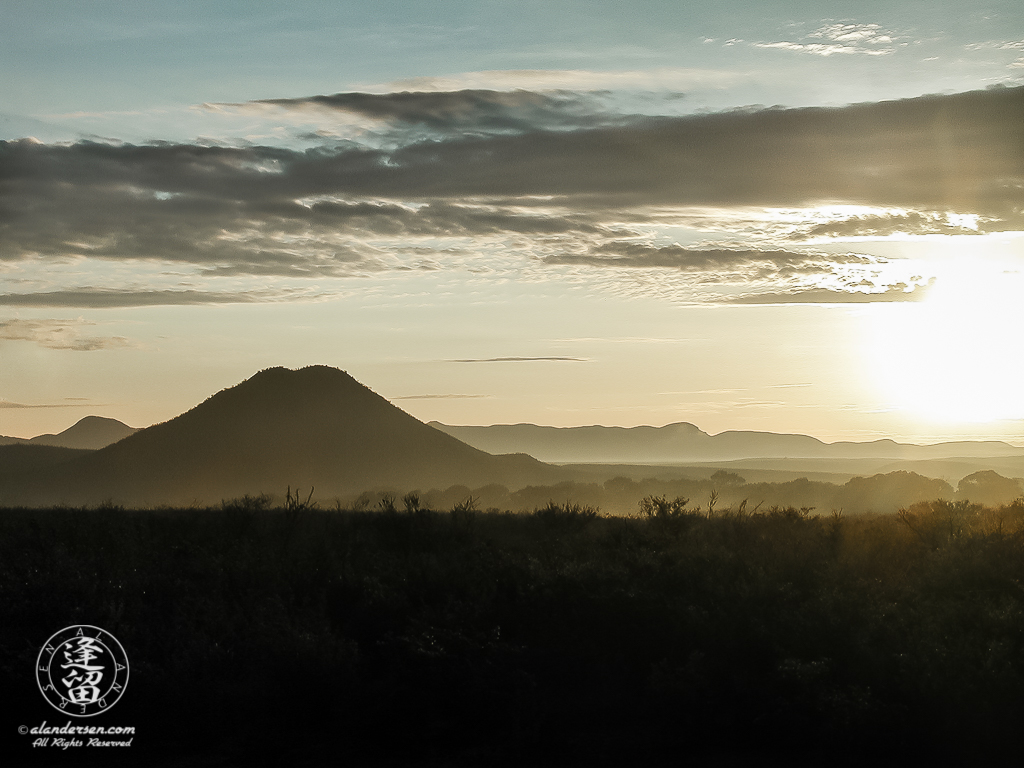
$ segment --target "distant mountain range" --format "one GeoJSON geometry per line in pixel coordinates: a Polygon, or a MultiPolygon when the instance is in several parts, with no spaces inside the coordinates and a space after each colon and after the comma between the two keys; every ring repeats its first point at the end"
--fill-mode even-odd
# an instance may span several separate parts
{"type": "MultiPolygon", "coordinates": [[[[856,475],[888,472],[871,478],[881,488],[895,483],[902,491],[886,490],[884,502],[926,494],[951,495],[953,486],[904,470],[912,466],[941,468],[937,475],[972,475],[971,498],[1014,498],[1020,485],[991,471],[996,468],[1016,478],[1024,473],[1024,450],[1001,442],[953,442],[927,446],[907,445],[890,441],[828,443],[803,435],[735,431],[711,436],[688,422],[658,427],[545,427],[528,424],[464,427],[420,422],[336,368],[316,366],[297,370],[270,368],[216,395],[170,421],[138,431],[113,419],[87,417],[63,432],[24,440],[0,437],[0,506],[96,505],[108,501],[129,506],[212,504],[249,494],[269,493],[280,498],[287,488],[316,489],[315,498],[350,500],[363,491],[445,490],[446,496],[473,494],[511,504],[509,492],[521,488],[528,498],[588,492],[611,484],[609,494],[632,477],[646,483],[691,482],[700,494],[717,485],[741,499],[757,487],[741,487],[745,478],[728,470],[740,469],[751,483],[793,482],[760,492],[764,498],[808,485],[807,474],[841,483],[856,475]],[[844,478],[831,475],[852,469],[844,478]]],[[[848,503],[878,509],[878,494],[848,503]]],[[[838,487],[819,482],[819,497],[838,487]]],[[[614,502],[628,509],[636,500],[622,498],[614,502]]]]}
{"type": "Polygon", "coordinates": [[[431,426],[477,448],[492,453],[526,453],[541,461],[552,463],[686,464],[754,459],[885,459],[911,461],[958,458],[1024,457],[1024,449],[996,441],[965,441],[923,445],[902,444],[889,440],[827,443],[806,435],[748,431],[729,431],[710,436],[691,423],[679,422],[660,427],[640,426],[631,428],[592,426],[562,428],[529,424],[481,426],[453,426],[431,421],[431,426]]]}
{"type": "Polygon", "coordinates": [[[93,416],[86,416],[67,429],[57,434],[46,434],[27,439],[0,436],[0,446],[22,444],[51,446],[65,448],[99,450],[139,431],[115,419],[93,416]]]}
{"type": "Polygon", "coordinates": [[[320,499],[386,487],[398,490],[498,483],[514,487],[558,481],[559,471],[528,456],[493,456],[423,424],[338,369],[316,366],[294,371],[282,368],[264,370],[236,386],[223,391],[172,420],[136,432],[100,450],[32,471],[0,474],[0,505],[98,504],[104,501],[134,505],[212,503],[246,494],[268,493],[282,495],[287,487],[315,488],[320,499]]]}
{"type": "MultiPolygon", "coordinates": [[[[793,459],[927,461],[950,459],[995,458],[1024,458],[1024,449],[999,441],[957,441],[927,445],[905,444],[886,439],[868,442],[845,442],[827,443],[807,435],[749,431],[728,431],[712,436],[690,423],[680,422],[659,427],[641,426],[628,428],[599,426],[555,427],[526,424],[482,426],[454,426],[432,421],[428,425],[473,447],[491,454],[525,453],[545,463],[685,464],[733,461],[748,459],[793,459]]],[[[95,416],[86,416],[61,433],[40,435],[29,439],[0,436],[0,445],[40,445],[98,451],[139,431],[115,419],[95,416]]]]}

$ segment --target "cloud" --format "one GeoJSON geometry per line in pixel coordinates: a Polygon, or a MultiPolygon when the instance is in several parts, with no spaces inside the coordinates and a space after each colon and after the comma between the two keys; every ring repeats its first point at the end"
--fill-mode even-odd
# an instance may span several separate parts
{"type": "Polygon", "coordinates": [[[127,347],[132,345],[126,338],[118,336],[109,337],[81,336],[82,326],[96,325],[80,319],[74,320],[60,320],[56,319],[34,320],[12,319],[0,322],[0,340],[13,341],[28,341],[50,349],[89,351],[127,347]]]}
{"type": "Polygon", "coordinates": [[[822,237],[886,236],[896,234],[922,235],[933,234],[956,235],[973,234],[987,229],[988,222],[980,221],[977,215],[960,216],[935,212],[912,212],[878,215],[856,216],[825,222],[801,229],[791,235],[791,239],[799,240],[822,237]]]}
{"type": "Polygon", "coordinates": [[[510,91],[479,89],[464,89],[455,91],[405,91],[379,94],[355,92],[297,98],[259,100],[242,104],[203,105],[212,109],[225,107],[242,110],[267,106],[300,111],[317,110],[356,116],[387,125],[426,129],[442,134],[463,133],[518,133],[527,131],[590,127],[600,124],[621,121],[622,117],[601,111],[600,104],[593,95],[567,91],[544,93],[518,89],[510,91]]]}
{"type": "Polygon", "coordinates": [[[639,121],[631,126],[567,132],[547,132],[406,146],[390,154],[377,174],[340,157],[329,161],[357,193],[415,197],[549,195],[580,207],[588,205],[722,205],[807,206],[826,202],[951,210],[997,216],[1016,212],[1024,160],[1019,138],[1024,89],[1008,89],[1004,92],[982,92],[831,109],[759,110],[639,121]]]}
{"type": "Polygon", "coordinates": [[[905,283],[889,286],[885,291],[872,293],[817,288],[776,293],[758,293],[727,299],[723,303],[736,304],[836,304],[894,302],[910,302],[923,300],[927,294],[928,286],[916,286],[909,290],[905,283]]]}
{"type": "Polygon", "coordinates": [[[84,287],[69,290],[15,294],[0,294],[0,305],[12,306],[98,308],[241,303],[251,303],[276,300],[308,295],[298,292],[250,291],[228,292],[218,292],[187,290],[140,290],[84,287]]]}
{"type": "Polygon", "coordinates": [[[964,49],[972,51],[985,50],[1020,50],[1024,49],[1024,40],[1011,40],[1007,41],[994,40],[977,43],[967,44],[964,49]]]}
{"type": "MultiPolygon", "coordinates": [[[[760,262],[775,270],[813,268],[812,258],[784,256],[768,247],[758,255],[738,251],[628,250],[624,240],[644,227],[658,227],[665,211],[781,209],[810,210],[822,205],[856,205],[912,212],[901,219],[858,219],[824,224],[802,236],[840,236],[847,232],[883,233],[896,226],[943,231],[972,216],[986,232],[1024,228],[1024,151],[1019,132],[1024,120],[1024,88],[1003,88],[838,108],[754,109],[679,117],[579,118],[577,96],[461,91],[448,94],[341,94],[344,108],[440,126],[506,125],[495,134],[461,133],[384,148],[349,144],[300,150],[256,146],[138,145],[85,142],[64,146],[22,141],[0,143],[0,264],[31,258],[141,259],[190,266],[207,277],[243,276],[303,278],[346,277],[417,267],[404,248],[432,248],[434,267],[444,268],[455,245],[443,238],[470,238],[477,252],[491,248],[505,259],[533,257],[543,263],[587,263],[597,266],[661,266],[698,271],[760,262]]],[[[77,291],[75,307],[280,300],[281,294],[169,291],[77,291]]],[[[50,294],[5,294],[0,304],[60,306],[73,295],[57,291],[50,294]]]]}
{"type": "Polygon", "coordinates": [[[393,150],[354,148],[296,151],[264,147],[205,147],[189,145],[116,146],[91,143],[62,146],[7,142],[0,149],[5,164],[4,195],[36,192],[19,205],[5,198],[5,214],[16,217],[53,198],[56,183],[107,194],[116,193],[146,212],[200,213],[219,218],[234,213],[294,217],[294,200],[317,195],[417,200],[534,195],[582,196],[587,200],[689,204],[783,204],[843,200],[879,204],[891,202],[918,209],[923,201],[941,202],[933,210],[1015,193],[1013,181],[1021,172],[1018,120],[1024,110],[1024,88],[1004,88],[947,96],[934,96],[841,108],[764,109],[670,118],[637,118],[631,125],[552,132],[536,129],[523,135],[460,138],[441,142],[419,142],[393,150]]]}
{"type": "Polygon", "coordinates": [[[766,291],[774,297],[780,287],[789,292],[813,288],[830,279],[837,278],[845,284],[861,276],[861,285],[872,285],[863,279],[888,263],[885,259],[852,253],[799,252],[775,249],[693,248],[673,244],[663,245],[634,240],[605,242],[578,253],[555,253],[540,260],[549,265],[580,265],[608,271],[634,271],[630,281],[620,277],[605,277],[615,283],[617,291],[633,295],[657,295],[692,301],[719,301],[712,286],[717,283],[729,294],[737,285],[757,296],[766,291]],[[652,269],[668,274],[653,275],[652,269]]]}
{"type": "Polygon", "coordinates": [[[504,357],[484,358],[458,359],[448,360],[447,362],[461,363],[518,362],[535,362],[542,361],[546,362],[550,361],[557,362],[589,362],[589,358],[583,358],[559,356],[547,356],[545,357],[504,357]]]}
{"type": "Polygon", "coordinates": [[[301,205],[290,213],[308,226],[346,232],[362,237],[382,236],[421,237],[472,237],[505,233],[542,235],[571,233],[610,233],[609,229],[597,222],[594,214],[583,212],[532,211],[522,205],[488,205],[477,202],[461,204],[442,199],[412,206],[380,201],[374,202],[349,202],[337,199],[316,201],[301,205]]]}
{"type": "MultiPolygon", "coordinates": [[[[323,184],[287,178],[315,171],[316,159],[302,153],[283,154],[262,148],[238,149],[171,146],[123,147],[85,143],[68,147],[43,146],[40,155],[26,150],[38,146],[19,142],[0,147],[0,163],[6,156],[19,178],[0,185],[0,260],[12,261],[30,256],[59,257],[71,255],[114,260],[141,259],[193,264],[211,276],[250,275],[300,277],[336,277],[371,273],[400,266],[398,261],[366,241],[373,238],[470,237],[499,233],[534,235],[604,231],[586,211],[556,214],[490,205],[467,205],[442,199],[410,204],[400,200],[356,200],[325,193],[323,184]],[[284,173],[282,157],[305,166],[301,173],[284,173]]],[[[325,155],[325,162],[338,161],[338,155],[325,155]]]]}
{"type": "Polygon", "coordinates": [[[0,409],[23,409],[46,408],[59,408],[82,407],[81,405],[68,403],[52,404],[26,404],[8,401],[4,400],[0,400],[0,409]]]}
{"type": "Polygon", "coordinates": [[[777,271],[807,271],[819,273],[833,264],[870,264],[874,259],[858,254],[828,254],[795,252],[779,250],[689,248],[675,244],[661,246],[649,243],[632,241],[611,241],[596,246],[586,253],[576,254],[561,253],[546,257],[544,261],[551,264],[581,264],[603,267],[642,268],[667,268],[688,271],[715,271],[768,266],[777,271]]]}
{"type": "Polygon", "coordinates": [[[896,49],[895,44],[898,37],[886,32],[877,24],[830,23],[823,26],[807,34],[801,43],[786,41],[751,44],[758,48],[787,50],[827,57],[836,54],[857,54],[875,56],[893,54],[896,49]]]}
{"type": "Polygon", "coordinates": [[[393,397],[389,399],[393,400],[441,399],[470,399],[489,398],[493,395],[475,394],[423,394],[419,395],[412,395],[393,397]]]}

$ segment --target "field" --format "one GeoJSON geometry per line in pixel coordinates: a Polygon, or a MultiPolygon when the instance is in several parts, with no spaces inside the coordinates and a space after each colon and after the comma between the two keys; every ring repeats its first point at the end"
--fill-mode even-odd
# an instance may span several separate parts
{"type": "MultiPolygon", "coordinates": [[[[893,515],[819,515],[791,508],[695,510],[663,497],[646,497],[632,517],[609,517],[583,505],[552,505],[530,513],[476,512],[470,499],[448,511],[421,510],[415,496],[359,511],[319,509],[292,495],[283,509],[249,497],[213,508],[149,510],[99,509],[0,510],[0,675],[9,712],[27,725],[68,720],[43,702],[32,674],[40,646],[54,631],[71,624],[94,624],[114,634],[127,650],[132,674],[122,700],[93,723],[137,727],[131,752],[92,754],[102,764],[225,765],[276,764],[359,766],[592,765],[862,765],[864,760],[910,764],[1014,765],[1024,699],[1024,501],[996,508],[946,500],[916,505],[893,515]]],[[[4,734],[7,765],[81,763],[89,754],[32,751],[29,738],[4,734]]]]}

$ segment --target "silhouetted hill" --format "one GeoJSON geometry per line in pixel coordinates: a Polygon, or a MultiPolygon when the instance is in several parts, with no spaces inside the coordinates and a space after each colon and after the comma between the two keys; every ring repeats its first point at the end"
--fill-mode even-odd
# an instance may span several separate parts
{"type": "Polygon", "coordinates": [[[138,431],[115,419],[95,416],[86,416],[67,429],[57,434],[45,434],[27,439],[4,436],[0,436],[0,446],[13,445],[40,445],[79,449],[98,450],[116,442],[138,431]]]}
{"type": "Polygon", "coordinates": [[[924,446],[898,443],[890,440],[827,443],[806,435],[748,431],[727,431],[713,436],[688,423],[674,423],[662,427],[640,426],[631,428],[594,426],[560,428],[527,424],[480,426],[452,426],[431,421],[432,426],[469,444],[492,453],[519,452],[526,453],[542,461],[558,463],[684,463],[730,461],[749,458],[823,458],[917,460],[981,457],[1024,457],[1024,450],[999,441],[941,443],[924,446]]]}
{"type": "Polygon", "coordinates": [[[130,427],[115,419],[95,416],[86,416],[71,427],[57,434],[45,434],[31,438],[28,442],[32,444],[94,450],[100,449],[119,441],[139,430],[130,427]]]}
{"type": "Polygon", "coordinates": [[[493,456],[465,444],[415,419],[339,370],[318,365],[294,371],[282,368],[267,369],[167,422],[144,429],[108,447],[57,468],[40,470],[0,487],[0,501],[9,504],[95,504],[107,500],[132,505],[210,503],[245,494],[284,493],[286,487],[315,488],[318,499],[383,487],[405,490],[462,483],[473,485],[495,482],[513,486],[552,481],[555,470],[527,456],[493,456]]]}

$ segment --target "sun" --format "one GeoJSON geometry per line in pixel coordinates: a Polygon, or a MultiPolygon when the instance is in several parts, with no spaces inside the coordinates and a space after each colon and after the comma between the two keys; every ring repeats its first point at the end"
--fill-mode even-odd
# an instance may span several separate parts
{"type": "Polygon", "coordinates": [[[1024,328],[1024,277],[1020,273],[975,261],[972,265],[944,270],[923,302],[874,306],[868,316],[867,354],[872,376],[881,395],[891,407],[939,423],[985,422],[1024,418],[1024,360],[1020,343],[1024,328]]]}

